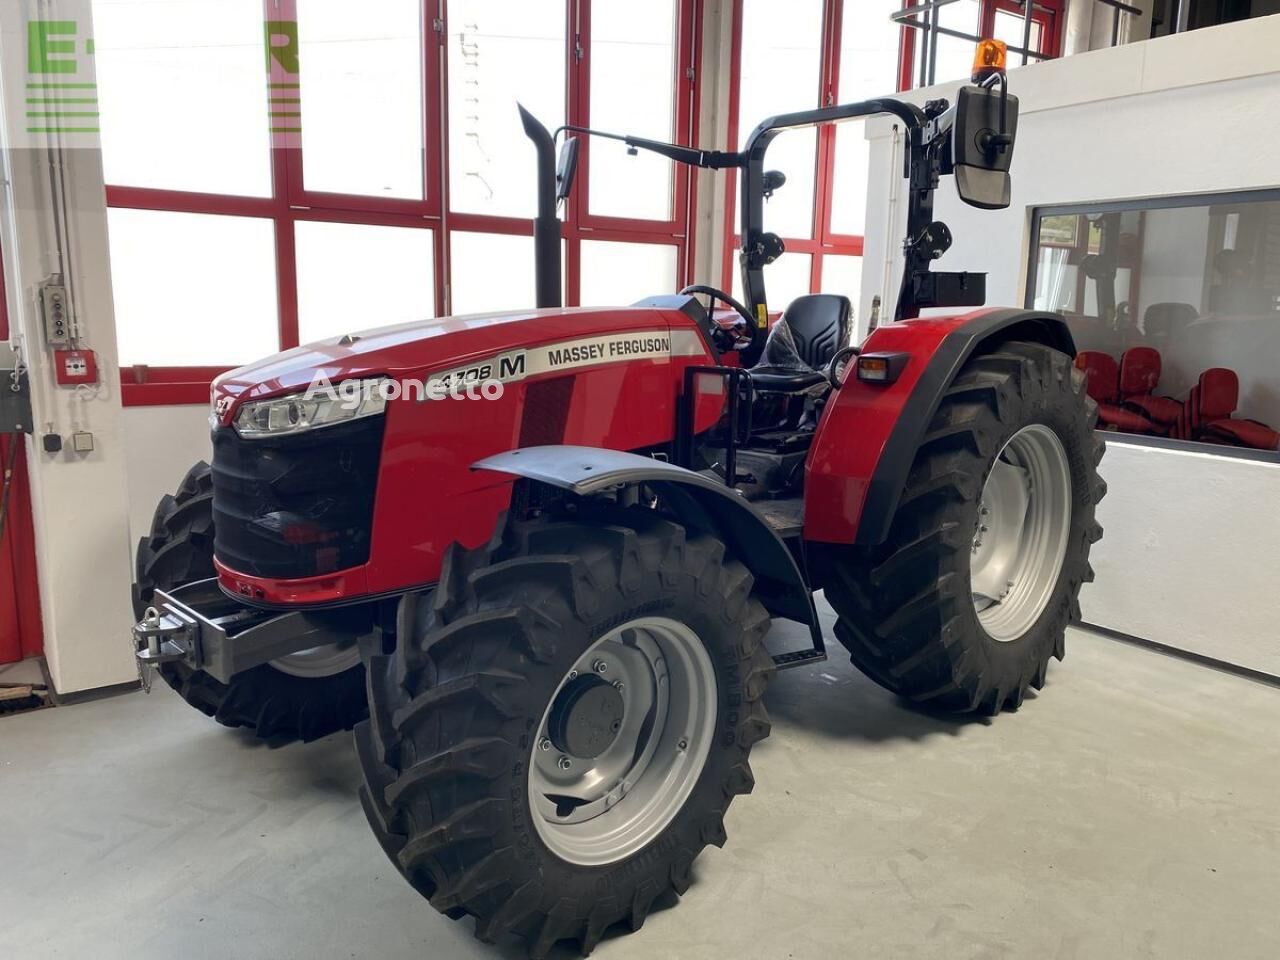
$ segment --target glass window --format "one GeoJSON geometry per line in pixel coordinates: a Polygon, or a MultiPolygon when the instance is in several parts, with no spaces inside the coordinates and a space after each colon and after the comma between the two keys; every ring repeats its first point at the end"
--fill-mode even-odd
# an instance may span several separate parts
{"type": "Polygon", "coordinates": [[[108,211],[110,263],[120,365],[187,366],[236,366],[279,351],[273,224],[267,219],[113,208],[108,211]]]}
{"type": "Polygon", "coordinates": [[[448,13],[450,205],[454,211],[529,218],[536,213],[536,173],[533,150],[523,132],[515,104],[520,102],[551,131],[565,122],[565,5],[563,0],[449,0],[448,13]]]}
{"type": "MultiPolygon", "coordinates": [[[[996,10],[993,38],[1001,40],[1012,47],[1022,48],[1025,24],[1023,16],[1000,10],[996,10]]],[[[1028,50],[1037,52],[1042,51],[1043,27],[1040,21],[1032,19],[1028,50]]],[[[1021,54],[1010,53],[1007,64],[1011,67],[1022,64],[1021,54]]],[[[1039,62],[1033,58],[1028,58],[1028,63],[1039,62]]]]}
{"type": "MultiPolygon", "coordinates": [[[[642,4],[621,4],[611,0],[592,4],[590,105],[591,125],[595,128],[665,141],[673,138],[675,52],[677,0],[651,0],[642,4]]],[[[660,220],[671,219],[673,162],[643,150],[630,157],[624,144],[595,137],[591,143],[589,210],[595,215],[660,220]]]]}
{"type": "Polygon", "coordinates": [[[1035,307],[1064,312],[1083,358],[1077,363],[1089,372],[1089,391],[1101,405],[1101,428],[1226,445],[1276,449],[1280,440],[1280,382],[1274,360],[1280,353],[1280,194],[1261,200],[1242,200],[1226,195],[1198,202],[1065,213],[1037,218],[1030,299],[1035,307]]]}
{"type": "Polygon", "coordinates": [[[325,338],[434,316],[434,274],[433,231],[429,229],[341,223],[299,221],[295,228],[300,342],[306,343],[325,338]]]}
{"type": "MultiPolygon", "coordinates": [[[[413,199],[423,198],[424,164],[421,3],[417,0],[383,0],[375,4],[353,4],[346,0],[306,0],[298,5],[304,184],[311,191],[413,199]]],[[[285,97],[272,101],[275,107],[287,106],[285,97]]]]}
{"type": "MultiPolygon", "coordinates": [[[[975,48],[975,42],[939,34],[933,83],[940,83],[968,78],[972,71],[975,48]]],[[[939,9],[939,26],[974,36],[980,35],[980,0],[958,0],[939,9]]],[[[919,64],[917,60],[916,68],[917,78],[919,73],[919,64]]],[[[923,45],[917,45],[918,55],[923,45]]]]}
{"type": "Polygon", "coordinates": [[[104,173],[107,184],[251,196],[269,196],[272,190],[263,43],[263,9],[261,0],[92,0],[98,103],[92,91],[40,95],[52,110],[100,112],[104,173]]]}
{"type": "Polygon", "coordinates": [[[530,308],[535,304],[535,267],[533,238],[528,236],[508,235],[451,231],[451,287],[452,311],[453,315],[530,308]]]}
{"type": "MultiPolygon", "coordinates": [[[[888,17],[901,6],[896,0],[864,0],[858,3],[846,3],[843,9],[839,90],[839,103],[848,103],[885,95],[895,89],[900,29],[888,17]]],[[[836,145],[830,229],[837,234],[860,235],[864,234],[870,145],[865,138],[864,122],[847,122],[836,126],[836,145]]]]}
{"type": "Polygon", "coordinates": [[[843,295],[849,298],[853,311],[853,322],[850,327],[856,327],[860,301],[862,270],[862,256],[833,255],[827,254],[822,259],[822,292],[843,295]]]}
{"type": "MultiPolygon", "coordinates": [[[[746,0],[743,9],[738,130],[740,148],[760,121],[774,115],[818,106],[822,57],[823,0],[746,0]]],[[[764,228],[785,237],[812,237],[816,156],[816,131],[811,128],[782,132],[770,143],[765,162],[766,168],[780,170],[787,178],[786,184],[765,204],[764,228]]]]}
{"type": "MultiPolygon", "coordinates": [[[[763,269],[768,310],[772,313],[782,312],[796,298],[811,292],[811,275],[812,255],[800,253],[786,253],[763,269]]],[[[732,293],[736,299],[743,301],[741,270],[735,268],[732,293]]]]}
{"type": "Polygon", "coordinates": [[[673,245],[585,240],[581,244],[581,284],[580,303],[585,306],[611,306],[628,305],[650,296],[674,293],[676,289],[678,248],[673,245]]]}

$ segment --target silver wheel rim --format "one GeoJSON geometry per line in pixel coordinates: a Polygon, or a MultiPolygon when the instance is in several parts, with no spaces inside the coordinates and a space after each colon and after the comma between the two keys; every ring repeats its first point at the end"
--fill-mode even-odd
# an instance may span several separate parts
{"type": "Polygon", "coordinates": [[[345,644],[332,644],[319,646],[295,652],[268,662],[272,667],[288,675],[302,678],[315,679],[337,675],[350,669],[360,662],[359,644],[352,642],[345,644]]]}
{"type": "Polygon", "coordinates": [[[990,637],[1003,643],[1017,640],[1028,632],[1049,605],[1066,557],[1071,518],[1071,472],[1066,452],[1056,433],[1044,424],[1032,424],[1016,432],[999,451],[984,486],[972,546],[970,569],[972,599],[981,626],[990,637]]]}
{"type": "Polygon", "coordinates": [[[695,632],[686,625],[668,618],[650,617],[628,621],[593,644],[562,679],[543,714],[534,742],[529,769],[529,800],[537,832],[547,847],[564,861],[590,866],[612,863],[635,853],[656,838],[678,814],[701,775],[713,740],[717,708],[716,683],[712,660],[695,632]],[[592,760],[571,757],[551,743],[550,724],[557,699],[566,685],[590,671],[619,688],[624,708],[614,742],[592,760]]]}

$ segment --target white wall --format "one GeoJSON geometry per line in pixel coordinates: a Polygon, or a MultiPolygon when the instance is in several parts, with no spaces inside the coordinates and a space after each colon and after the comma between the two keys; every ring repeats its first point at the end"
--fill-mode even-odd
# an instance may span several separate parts
{"type": "MultiPolygon", "coordinates": [[[[1011,71],[1009,88],[1020,98],[1021,116],[1013,168],[1013,203],[1007,211],[985,212],[964,206],[945,180],[937,195],[936,216],[951,226],[956,245],[938,264],[940,270],[988,270],[988,304],[1023,304],[1032,206],[1280,186],[1280,141],[1274,115],[1280,96],[1280,17],[1252,20],[1076,56],[1011,71]]],[[[1112,492],[1100,510],[1106,536],[1094,549],[1099,580],[1081,598],[1087,621],[1280,675],[1280,646],[1275,640],[1280,604],[1275,588],[1276,544],[1280,542],[1280,467],[1218,457],[1144,450],[1113,444],[1101,468],[1112,492]]],[[[888,257],[896,266],[905,210],[888,199],[892,124],[884,119],[868,126],[873,150],[861,317],[878,291],[892,304],[899,273],[884,268],[888,257]]],[[[913,94],[919,100],[951,94],[951,85],[913,94]]]]}
{"type": "Polygon", "coordinates": [[[131,545],[149,532],[156,504],[164,495],[173,493],[190,467],[200,460],[210,461],[212,455],[207,404],[177,406],[142,406],[126,408],[123,412],[124,451],[127,464],[129,529],[131,545]]]}
{"type": "Polygon", "coordinates": [[[1098,511],[1105,537],[1094,549],[1095,582],[1081,596],[1085,619],[1102,626],[1280,677],[1280,643],[1277,636],[1280,608],[1275,576],[1280,567],[1280,526],[1273,508],[1280,490],[1280,464],[1234,460],[1203,453],[1111,443],[1101,466],[1110,488],[1098,511]]]}

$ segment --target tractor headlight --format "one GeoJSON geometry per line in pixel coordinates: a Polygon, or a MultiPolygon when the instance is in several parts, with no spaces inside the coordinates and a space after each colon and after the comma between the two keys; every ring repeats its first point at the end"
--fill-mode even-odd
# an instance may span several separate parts
{"type": "Polygon", "coordinates": [[[386,377],[377,379],[348,381],[319,388],[310,388],[305,392],[244,404],[236,414],[233,425],[243,439],[267,439],[313,430],[384,413],[387,398],[386,377]]]}

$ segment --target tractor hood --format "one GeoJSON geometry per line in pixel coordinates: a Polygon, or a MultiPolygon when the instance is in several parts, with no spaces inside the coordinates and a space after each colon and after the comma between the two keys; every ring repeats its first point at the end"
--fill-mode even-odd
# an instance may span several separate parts
{"type": "Polygon", "coordinates": [[[213,382],[213,400],[221,421],[227,422],[241,402],[304,390],[321,376],[334,384],[344,380],[385,376],[405,378],[447,369],[508,350],[613,333],[642,334],[647,331],[669,332],[674,325],[694,331],[690,318],[676,309],[656,307],[560,308],[451,317],[412,322],[343,335],[301,346],[230,371],[213,382]]]}

